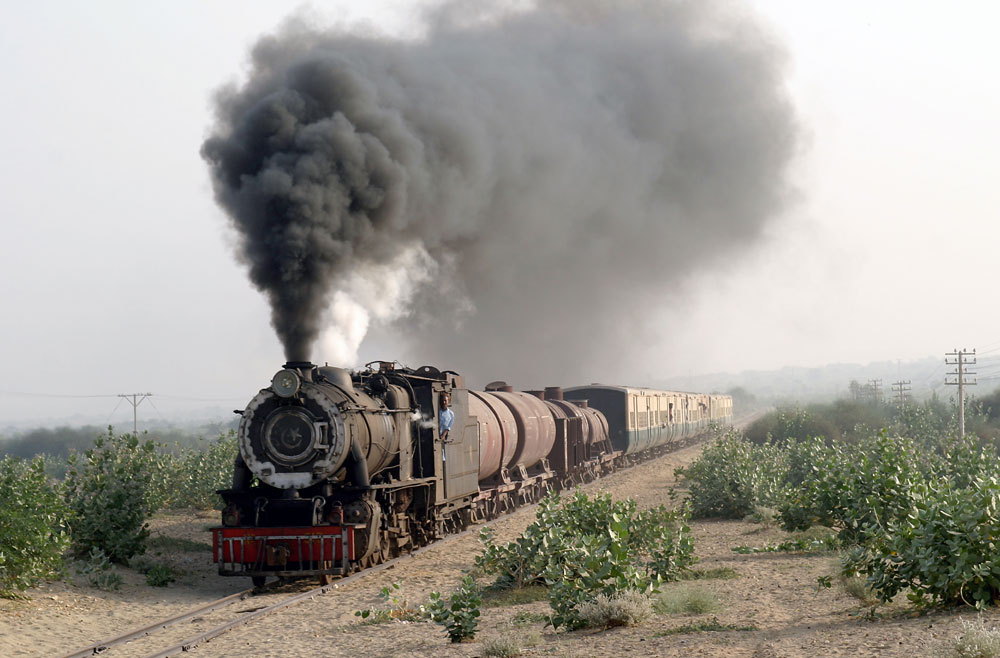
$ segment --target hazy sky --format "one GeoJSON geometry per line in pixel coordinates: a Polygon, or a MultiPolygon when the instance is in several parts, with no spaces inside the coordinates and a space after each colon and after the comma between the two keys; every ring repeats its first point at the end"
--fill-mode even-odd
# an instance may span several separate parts
{"type": "MultiPolygon", "coordinates": [[[[3,238],[0,242],[0,364],[0,426],[32,419],[68,417],[77,413],[125,425],[132,409],[113,397],[71,397],[152,391],[155,406],[143,412],[166,417],[204,406],[240,407],[282,365],[283,353],[269,322],[269,308],[233,256],[233,234],[212,196],[206,165],[198,153],[210,127],[212,90],[245,74],[249,47],[303,5],[271,2],[43,2],[18,5],[0,26],[0,120],[3,238]]],[[[1000,170],[1000,80],[990,68],[1000,57],[993,32],[1000,10],[994,3],[756,1],[731,4],[731,11],[754,12],[787,53],[788,88],[799,115],[804,139],[791,173],[801,198],[771,229],[768,243],[711,275],[690,279],[676,294],[682,305],[662,312],[662,340],[649,363],[625,365],[621,377],[639,381],[679,374],[936,356],[956,347],[1000,350],[1000,305],[994,303],[993,245],[1000,241],[1000,225],[992,216],[1000,201],[994,173],[1000,170]]],[[[407,35],[414,30],[413,2],[328,3],[311,11],[320,22],[368,20],[365,30],[407,35]]],[[[399,358],[389,336],[362,344],[360,359],[399,358]]],[[[494,373],[471,373],[474,381],[490,381],[494,373]]]]}

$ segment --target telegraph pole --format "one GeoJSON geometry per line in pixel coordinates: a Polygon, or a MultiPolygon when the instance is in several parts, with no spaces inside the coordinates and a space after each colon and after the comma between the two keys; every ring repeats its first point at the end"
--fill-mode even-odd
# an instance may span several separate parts
{"type": "Polygon", "coordinates": [[[873,400],[876,404],[880,403],[882,398],[882,393],[881,389],[882,385],[882,379],[873,379],[869,381],[869,386],[872,392],[873,400]]]}
{"type": "Polygon", "coordinates": [[[911,381],[898,381],[891,384],[891,386],[900,407],[905,406],[907,400],[909,396],[908,393],[911,389],[911,381]]]}
{"type": "Polygon", "coordinates": [[[126,399],[133,407],[134,417],[133,433],[137,438],[137,408],[147,397],[151,397],[153,393],[135,393],[131,394],[119,394],[118,397],[126,399]]]}
{"type": "Polygon", "coordinates": [[[976,385],[976,381],[967,381],[966,376],[977,374],[964,369],[966,365],[976,365],[975,348],[970,352],[964,349],[956,350],[950,353],[946,353],[945,364],[957,366],[956,371],[946,374],[946,385],[957,385],[959,398],[958,403],[960,437],[964,437],[965,433],[964,400],[964,387],[968,385],[976,385]],[[950,360],[946,357],[955,357],[955,360],[950,360]],[[955,377],[954,381],[948,379],[948,377],[955,377]]]}

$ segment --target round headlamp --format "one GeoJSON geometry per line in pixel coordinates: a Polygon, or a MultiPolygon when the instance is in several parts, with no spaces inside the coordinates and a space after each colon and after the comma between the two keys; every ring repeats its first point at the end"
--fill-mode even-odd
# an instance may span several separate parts
{"type": "Polygon", "coordinates": [[[298,374],[292,370],[284,369],[276,374],[272,379],[272,389],[277,396],[284,398],[289,398],[295,395],[299,391],[300,385],[300,379],[298,374]]]}

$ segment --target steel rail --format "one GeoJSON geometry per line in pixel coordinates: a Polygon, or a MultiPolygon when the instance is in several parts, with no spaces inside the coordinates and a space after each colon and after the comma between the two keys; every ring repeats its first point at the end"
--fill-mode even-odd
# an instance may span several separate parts
{"type": "Polygon", "coordinates": [[[180,614],[165,620],[156,622],[121,635],[106,639],[62,656],[61,658],[83,658],[103,653],[112,647],[138,638],[153,634],[192,617],[224,607],[245,599],[251,595],[253,589],[248,589],[211,602],[200,607],[180,614]]]}
{"type": "Polygon", "coordinates": [[[418,548],[411,552],[342,578],[333,583],[315,588],[290,597],[282,601],[260,609],[187,639],[156,654],[151,654],[145,658],[167,658],[187,651],[232,629],[237,626],[247,624],[255,619],[292,605],[320,596],[338,588],[343,585],[390,568],[402,561],[422,553],[427,550],[443,546],[477,531],[483,524],[478,524],[456,534],[450,535],[434,542],[418,548]]]}

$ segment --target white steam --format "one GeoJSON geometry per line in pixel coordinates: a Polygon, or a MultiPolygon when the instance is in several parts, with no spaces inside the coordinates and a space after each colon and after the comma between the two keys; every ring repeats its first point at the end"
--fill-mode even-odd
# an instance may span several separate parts
{"type": "Polygon", "coordinates": [[[384,324],[398,320],[407,314],[413,296],[418,289],[436,277],[441,268],[420,244],[404,249],[393,262],[383,264],[366,262],[353,269],[347,276],[341,287],[333,293],[319,341],[319,354],[314,355],[314,360],[328,362],[343,367],[358,366],[358,350],[372,322],[384,324]]]}

